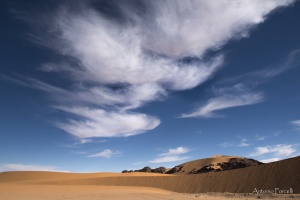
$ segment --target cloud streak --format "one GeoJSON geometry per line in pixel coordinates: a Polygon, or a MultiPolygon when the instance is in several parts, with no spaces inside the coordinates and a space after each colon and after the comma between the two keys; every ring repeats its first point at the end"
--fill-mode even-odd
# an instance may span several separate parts
{"type": "Polygon", "coordinates": [[[296,121],[292,121],[291,124],[296,125],[294,126],[300,127],[300,120],[294,120],[296,121]]]}
{"type": "Polygon", "coordinates": [[[246,142],[248,141],[248,140],[244,138],[243,137],[238,145],[238,147],[245,147],[250,146],[250,144],[246,142]]]}
{"type": "MultiPolygon", "coordinates": [[[[194,117],[207,118],[218,117],[222,117],[222,115],[216,114],[215,111],[217,111],[235,107],[246,106],[263,102],[265,98],[262,92],[253,92],[252,90],[260,83],[265,80],[276,76],[282,73],[299,65],[300,61],[299,57],[300,53],[299,49],[293,51],[285,58],[281,64],[272,68],[268,68],[261,70],[249,73],[222,81],[218,82],[212,91],[218,96],[208,100],[205,104],[192,112],[187,114],[183,114],[179,117],[185,118],[194,117]],[[226,87],[223,85],[232,85],[231,87],[227,86],[226,87]]],[[[259,140],[263,140],[271,136],[256,138],[259,140]]],[[[298,120],[291,123],[297,125],[298,120]]]]}
{"type": "Polygon", "coordinates": [[[169,149],[167,152],[159,154],[158,157],[150,161],[150,163],[166,163],[180,161],[185,160],[189,158],[188,156],[182,156],[180,155],[185,154],[189,152],[190,150],[186,148],[182,147],[180,147],[173,149],[169,149]]]}
{"type": "Polygon", "coordinates": [[[218,83],[219,85],[230,84],[234,85],[237,82],[242,82],[246,85],[248,85],[252,87],[254,87],[262,83],[287,71],[299,66],[300,62],[300,49],[296,49],[296,50],[291,51],[282,61],[275,65],[271,67],[264,67],[264,69],[259,70],[252,72],[247,73],[231,78],[223,80],[218,83]]]}
{"type": "Polygon", "coordinates": [[[125,137],[139,134],[152,129],[159,125],[160,120],[154,117],[149,116],[145,114],[137,113],[119,112],[107,111],[100,109],[94,109],[78,107],[71,108],[65,107],[55,107],[58,109],[72,114],[80,117],[80,120],[70,119],[68,123],[62,123],[58,124],[58,127],[80,138],[103,137],[125,137]]]}
{"type": "Polygon", "coordinates": [[[2,164],[4,165],[0,165],[0,172],[7,171],[51,171],[64,172],[57,169],[57,168],[53,166],[35,165],[16,164],[15,164],[2,164]]]}
{"type": "Polygon", "coordinates": [[[295,152],[296,150],[293,146],[293,145],[282,144],[279,144],[271,146],[256,147],[254,152],[249,155],[254,157],[258,156],[261,156],[267,154],[274,154],[276,156],[288,156],[295,152]]]}
{"type": "Polygon", "coordinates": [[[256,138],[257,141],[262,141],[272,137],[276,137],[281,133],[278,132],[276,132],[270,135],[262,135],[264,136],[256,134],[255,138],[256,138]]]}
{"type": "Polygon", "coordinates": [[[237,136],[240,140],[239,142],[229,142],[227,141],[220,144],[218,144],[224,148],[235,147],[247,147],[251,145],[252,144],[248,143],[248,140],[244,138],[237,136]]]}
{"type": "Polygon", "coordinates": [[[300,62],[300,58],[299,60],[300,54],[300,49],[296,49],[288,54],[288,55],[279,66],[276,66],[274,67],[261,70],[251,73],[244,75],[245,76],[251,76],[260,78],[264,79],[265,78],[271,78],[283,73],[288,70],[296,67],[299,66],[300,62]]]}
{"type": "Polygon", "coordinates": [[[150,161],[150,163],[167,163],[181,161],[188,159],[190,157],[184,156],[185,157],[175,156],[167,156],[163,157],[159,157],[155,159],[150,161]]]}
{"type": "Polygon", "coordinates": [[[118,155],[122,153],[119,151],[113,151],[109,149],[106,149],[98,153],[87,156],[92,158],[96,157],[109,158],[110,158],[114,155],[118,155]]]}
{"type": "Polygon", "coordinates": [[[215,112],[218,111],[230,108],[237,107],[246,106],[256,104],[261,102],[265,99],[264,98],[263,94],[258,92],[247,92],[235,90],[231,91],[231,95],[227,90],[220,92],[223,93],[219,96],[209,99],[205,104],[201,106],[191,113],[183,114],[179,117],[184,118],[189,118],[193,117],[204,118],[209,118],[218,117],[223,116],[218,114],[215,112]]]}

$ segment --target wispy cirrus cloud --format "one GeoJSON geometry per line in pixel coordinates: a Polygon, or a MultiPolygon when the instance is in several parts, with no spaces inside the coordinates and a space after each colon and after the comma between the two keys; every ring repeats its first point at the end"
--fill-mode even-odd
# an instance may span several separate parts
{"type": "MultiPolygon", "coordinates": [[[[69,120],[59,123],[58,127],[79,138],[100,137],[124,137],[139,134],[153,129],[159,125],[160,120],[146,114],[137,113],[132,110],[140,107],[149,102],[160,100],[167,96],[170,90],[176,91],[194,88],[212,77],[223,64],[224,56],[222,55],[206,58],[205,53],[209,50],[219,49],[230,40],[246,37],[251,29],[264,21],[269,13],[278,8],[291,5],[294,0],[272,1],[263,1],[253,0],[234,2],[226,0],[222,2],[188,0],[183,2],[179,0],[171,1],[167,0],[161,1],[140,1],[139,5],[134,2],[114,1],[112,14],[100,9],[93,0],[78,4],[76,11],[73,10],[74,6],[63,3],[58,10],[44,12],[48,14],[31,17],[30,21],[39,31],[34,37],[38,43],[50,48],[65,58],[63,62],[52,62],[44,63],[39,69],[58,77],[62,75],[70,81],[72,87],[54,86],[35,79],[26,78],[21,81],[15,81],[22,85],[29,86],[46,92],[52,96],[60,110],[70,114],[69,120]]],[[[221,95],[211,99],[199,109],[181,117],[210,117],[217,116],[216,111],[239,106],[249,105],[261,102],[264,98],[261,93],[249,92],[236,94],[221,95]]]]}
{"type": "Polygon", "coordinates": [[[95,143],[104,143],[108,141],[105,139],[98,140],[90,138],[82,138],[80,139],[76,138],[76,142],[72,143],[74,144],[68,145],[63,145],[66,147],[74,148],[82,146],[86,144],[95,143]]]}
{"type": "Polygon", "coordinates": [[[223,116],[216,113],[214,112],[230,108],[237,107],[245,106],[259,103],[263,101],[263,95],[260,93],[245,93],[247,94],[238,95],[240,94],[232,95],[225,95],[208,100],[204,105],[192,112],[191,113],[183,114],[179,117],[184,118],[197,117],[208,118],[217,117],[221,117],[223,116]]]}
{"type": "Polygon", "coordinates": [[[167,152],[159,154],[156,158],[150,161],[150,163],[166,163],[180,161],[185,160],[189,158],[188,156],[182,156],[180,155],[185,154],[189,152],[191,150],[184,147],[180,147],[173,149],[169,149],[167,152]]]}
{"type": "Polygon", "coordinates": [[[248,140],[244,138],[242,138],[238,145],[240,147],[246,147],[251,145],[247,142],[248,140]]]}
{"type": "Polygon", "coordinates": [[[189,158],[188,156],[182,156],[184,157],[178,156],[164,156],[166,157],[161,157],[155,158],[155,159],[150,161],[150,163],[167,163],[181,161],[185,160],[189,158]]]}
{"type": "Polygon", "coordinates": [[[179,147],[174,149],[169,149],[167,152],[159,154],[159,156],[172,156],[177,155],[184,154],[190,151],[189,149],[183,147],[179,147]]]}
{"type": "Polygon", "coordinates": [[[224,142],[218,145],[223,146],[221,147],[226,148],[234,146],[236,144],[233,142],[224,142]]]}
{"type": "Polygon", "coordinates": [[[91,157],[91,158],[95,157],[110,158],[114,155],[120,155],[121,153],[122,152],[115,150],[117,151],[113,151],[109,149],[106,149],[102,151],[95,154],[93,154],[86,157],[91,157]]]}
{"type": "Polygon", "coordinates": [[[36,165],[18,164],[3,164],[1,165],[0,166],[0,172],[9,171],[48,171],[61,172],[65,172],[67,171],[62,171],[60,170],[56,167],[52,166],[40,165],[36,165]]]}
{"type": "Polygon", "coordinates": [[[230,108],[237,107],[246,106],[255,104],[260,103],[264,100],[264,96],[263,93],[259,92],[254,92],[250,91],[249,92],[247,88],[244,88],[243,84],[239,83],[232,88],[226,88],[228,87],[218,89],[216,93],[217,97],[214,97],[210,99],[205,103],[201,106],[192,112],[191,113],[183,114],[179,117],[184,118],[188,118],[192,117],[205,118],[221,117],[223,116],[215,112],[218,111],[230,108]]]}
{"type": "Polygon", "coordinates": [[[296,121],[292,121],[291,124],[296,125],[294,126],[300,127],[300,120],[294,120],[296,121]]]}
{"type": "Polygon", "coordinates": [[[300,49],[297,49],[292,51],[285,57],[280,61],[278,63],[271,67],[263,67],[263,69],[247,73],[237,76],[222,80],[217,83],[215,87],[219,88],[225,85],[230,85],[234,88],[236,84],[240,84],[247,85],[248,88],[252,88],[253,89],[259,85],[260,85],[266,81],[271,80],[272,78],[277,76],[287,71],[299,66],[300,62],[300,49]]]}
{"type": "Polygon", "coordinates": [[[288,70],[292,69],[300,65],[300,58],[299,60],[300,54],[300,49],[296,49],[291,52],[285,57],[281,63],[276,66],[272,66],[271,68],[268,68],[253,72],[244,75],[243,74],[241,78],[244,77],[254,77],[263,79],[267,78],[271,78],[281,74],[288,70]]]}
{"type": "Polygon", "coordinates": [[[290,124],[292,124],[294,128],[296,131],[300,131],[300,120],[293,120],[295,121],[291,121],[290,124]]]}
{"type": "Polygon", "coordinates": [[[279,133],[281,132],[275,132],[274,134],[268,135],[262,135],[256,134],[255,139],[259,141],[262,141],[268,139],[266,138],[276,137],[281,134],[279,133]]]}
{"type": "Polygon", "coordinates": [[[233,143],[232,141],[230,142],[227,141],[220,144],[219,145],[224,148],[235,147],[247,147],[251,145],[248,141],[248,139],[238,136],[237,137],[241,140],[238,142],[234,141],[233,143]]]}
{"type": "Polygon", "coordinates": [[[80,138],[103,137],[111,137],[130,136],[139,134],[152,129],[156,127],[160,122],[160,120],[154,117],[144,114],[138,113],[118,112],[108,111],[100,109],[94,109],[78,107],[73,108],[63,107],[57,107],[57,109],[79,116],[83,119],[77,120],[73,119],[66,123],[58,124],[58,127],[80,138]]]}
{"type": "MultiPolygon", "coordinates": [[[[286,57],[283,60],[279,65],[271,68],[266,68],[261,70],[248,73],[232,78],[221,81],[213,88],[213,91],[217,97],[214,97],[210,99],[204,104],[197,109],[190,113],[180,115],[182,118],[195,117],[205,118],[218,117],[223,116],[214,112],[235,107],[246,106],[259,103],[264,101],[265,97],[262,92],[254,92],[253,90],[257,85],[266,80],[281,74],[286,71],[295,67],[299,66],[300,62],[299,55],[300,57],[300,50],[298,49],[293,51],[286,57]]],[[[297,125],[297,121],[294,121],[293,124],[297,125]]],[[[263,137],[260,138],[263,139],[263,137]]]]}

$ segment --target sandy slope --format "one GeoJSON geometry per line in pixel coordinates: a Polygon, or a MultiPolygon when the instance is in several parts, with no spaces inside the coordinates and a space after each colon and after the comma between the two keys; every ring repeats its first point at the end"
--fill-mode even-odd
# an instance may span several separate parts
{"type": "MultiPolygon", "coordinates": [[[[191,175],[167,175],[148,173],[131,173],[127,174],[115,173],[101,173],[81,174],[69,173],[47,172],[10,172],[0,173],[0,200],[22,199],[26,200],[33,199],[97,199],[97,197],[104,197],[102,199],[192,199],[197,197],[195,196],[179,194],[173,192],[186,193],[221,192],[242,193],[252,193],[255,188],[266,190],[271,190],[275,188],[286,189],[292,188],[294,193],[300,193],[300,157],[294,158],[268,164],[240,169],[218,172],[212,172],[203,174],[191,175]],[[144,198],[145,194],[147,198],[144,198]]],[[[222,199],[222,196],[216,197],[211,195],[204,198],[222,199]]],[[[189,167],[193,167],[191,162],[189,167]]]]}
{"type": "Polygon", "coordinates": [[[230,159],[233,158],[239,158],[241,157],[233,156],[227,156],[217,155],[210,158],[202,159],[200,159],[184,163],[181,165],[183,166],[182,171],[187,172],[189,172],[193,170],[194,169],[198,170],[207,165],[216,163],[229,162],[230,159]]]}

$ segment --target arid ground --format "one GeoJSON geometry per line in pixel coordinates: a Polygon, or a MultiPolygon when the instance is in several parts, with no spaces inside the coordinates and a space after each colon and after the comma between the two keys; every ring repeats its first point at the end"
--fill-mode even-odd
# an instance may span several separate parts
{"type": "Polygon", "coordinates": [[[188,175],[186,174],[171,174],[145,173],[141,172],[137,173],[89,173],[85,174],[75,173],[45,172],[6,172],[0,173],[0,200],[45,200],[72,199],[87,200],[106,199],[110,200],[115,199],[127,200],[147,199],[151,200],[162,199],[171,199],[175,200],[184,199],[205,199],[218,200],[231,198],[242,199],[300,199],[300,177],[299,173],[300,163],[300,157],[297,157],[272,163],[232,170],[188,175]],[[276,194],[262,194],[276,189],[276,194]],[[280,192],[290,192],[287,194],[277,194],[280,192]],[[259,193],[252,193],[255,189],[259,193]]]}

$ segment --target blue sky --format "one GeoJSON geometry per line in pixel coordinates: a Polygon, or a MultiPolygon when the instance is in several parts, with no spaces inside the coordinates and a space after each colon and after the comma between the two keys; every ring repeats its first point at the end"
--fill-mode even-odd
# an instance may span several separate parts
{"type": "Polygon", "coordinates": [[[74,1],[14,1],[0,1],[0,20],[3,27],[0,31],[0,111],[0,171],[15,170],[44,170],[77,172],[120,171],[124,169],[136,169],[146,166],[156,167],[163,166],[170,167],[190,160],[208,157],[218,154],[250,157],[265,162],[270,162],[300,155],[300,95],[299,91],[300,79],[300,2],[291,0],[199,1],[108,1],[104,0],[74,1]]]}

